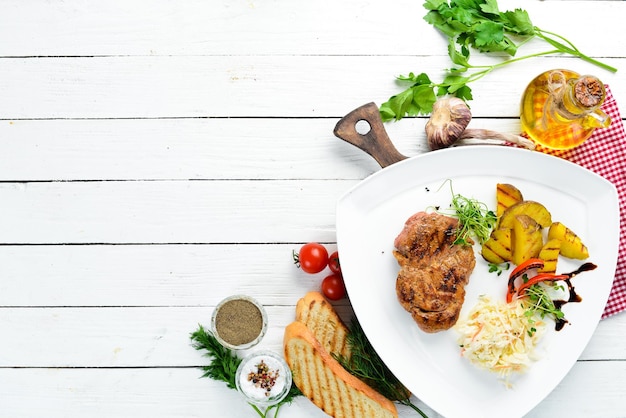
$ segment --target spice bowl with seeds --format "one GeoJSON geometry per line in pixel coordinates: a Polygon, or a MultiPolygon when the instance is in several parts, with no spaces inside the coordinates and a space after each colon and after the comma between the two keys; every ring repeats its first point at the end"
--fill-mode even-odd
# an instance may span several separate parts
{"type": "Polygon", "coordinates": [[[267,327],[267,314],[263,306],[252,297],[244,295],[234,295],[226,298],[217,305],[212,315],[211,322],[211,328],[216,339],[225,347],[235,350],[244,350],[252,347],[259,343],[266,333],[267,327]]]}
{"type": "Polygon", "coordinates": [[[238,391],[245,397],[248,402],[258,406],[268,407],[277,404],[285,398],[291,388],[292,382],[292,376],[291,371],[283,358],[271,351],[265,350],[261,350],[250,354],[241,361],[236,373],[236,386],[238,391]]]}

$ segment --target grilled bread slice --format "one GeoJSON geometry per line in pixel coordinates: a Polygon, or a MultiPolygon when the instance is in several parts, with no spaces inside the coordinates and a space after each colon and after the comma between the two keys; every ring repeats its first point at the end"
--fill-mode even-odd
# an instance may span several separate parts
{"type": "Polygon", "coordinates": [[[294,382],[301,392],[326,413],[334,418],[388,418],[397,417],[397,410],[394,403],[348,372],[324,349],[313,333],[303,322],[295,321],[285,328],[284,341],[284,351],[285,359],[291,370],[294,382]]]}
{"type": "Polygon", "coordinates": [[[347,341],[348,329],[338,315],[333,307],[324,297],[321,293],[313,291],[307,293],[304,297],[299,300],[296,306],[296,320],[305,324],[328,353],[334,354],[349,361],[350,358],[350,347],[347,341]]]}

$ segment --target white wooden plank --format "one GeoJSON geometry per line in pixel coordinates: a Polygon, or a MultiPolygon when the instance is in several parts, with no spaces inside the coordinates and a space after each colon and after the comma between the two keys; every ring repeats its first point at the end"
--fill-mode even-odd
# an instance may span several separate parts
{"type": "MultiPolygon", "coordinates": [[[[8,58],[0,60],[0,113],[3,119],[62,118],[149,118],[172,117],[341,117],[356,107],[373,101],[379,105],[405,88],[396,85],[395,76],[402,74],[426,72],[437,82],[441,79],[443,69],[450,66],[447,57],[362,56],[184,56],[133,57],[50,58],[42,65],[42,59],[8,58]]],[[[519,117],[519,100],[526,85],[539,73],[554,68],[568,68],[581,73],[602,71],[591,65],[572,58],[544,57],[513,64],[471,84],[474,91],[473,114],[478,117],[519,117]]],[[[620,72],[613,74],[603,71],[599,76],[610,85],[619,104],[626,99],[626,85],[620,72]]],[[[619,68],[624,66],[625,58],[610,58],[606,62],[619,68]]]]}
{"type": "MultiPolygon", "coordinates": [[[[6,390],[0,387],[0,394],[5,395],[8,400],[3,406],[3,411],[16,418],[22,418],[45,415],[49,417],[74,416],[105,417],[179,417],[184,418],[214,416],[215,411],[226,417],[253,417],[258,415],[234,390],[227,388],[224,383],[202,378],[200,369],[176,369],[115,369],[108,371],[97,369],[87,371],[83,369],[0,369],[0,379],[8,384],[6,390]]],[[[305,398],[300,396],[292,404],[281,407],[279,418],[323,418],[328,416],[305,398]]],[[[430,408],[415,400],[419,407],[432,418],[438,417],[430,408]]],[[[414,417],[415,413],[404,407],[399,407],[400,417],[414,417]]]]}
{"type": "Polygon", "coordinates": [[[626,360],[626,346],[623,342],[623,336],[626,335],[626,315],[622,314],[618,314],[600,321],[594,335],[582,354],[580,358],[584,360],[588,360],[599,359],[603,360],[618,359],[626,360]],[[606,347],[607,343],[613,345],[613,347],[606,347]]]}
{"type": "Polygon", "coordinates": [[[600,417],[621,417],[626,409],[626,400],[623,395],[623,386],[619,384],[626,370],[626,361],[609,361],[607,362],[578,362],[557,388],[539,405],[528,414],[527,418],[534,418],[554,416],[585,417],[593,416],[600,417]],[[590,391],[591,386],[596,389],[590,391]]]}
{"type": "MultiPolygon", "coordinates": [[[[49,307],[154,306],[214,306],[225,296],[242,292],[262,296],[264,304],[292,305],[309,290],[318,290],[322,279],[330,273],[328,269],[318,274],[310,275],[297,268],[293,263],[292,251],[298,251],[302,244],[248,245],[117,245],[3,246],[0,250],[0,306],[28,307],[35,306],[49,307]],[[24,283],[28,283],[28,291],[24,290],[24,283]]],[[[325,244],[330,253],[338,248],[334,243],[325,244]]]]}
{"type": "MultiPolygon", "coordinates": [[[[257,416],[234,390],[228,389],[223,383],[197,377],[202,373],[197,369],[132,369],[0,369],[0,380],[4,383],[0,388],[0,392],[3,396],[3,412],[15,418],[23,418],[36,416],[59,417],[73,416],[106,417],[130,416],[137,417],[205,417],[209,411],[223,411],[224,416],[241,417],[257,416]]],[[[621,417],[621,411],[626,410],[626,398],[622,396],[623,388],[616,384],[626,372],[626,362],[581,362],[577,363],[561,385],[530,413],[528,417],[564,416],[573,417],[621,417]]],[[[292,404],[281,409],[280,416],[284,418],[298,417],[321,418],[326,416],[306,399],[300,398],[292,404]]],[[[415,413],[399,407],[402,417],[416,417],[415,413]]],[[[424,411],[432,418],[442,417],[425,406],[424,411]]],[[[468,416],[475,413],[479,415],[481,411],[468,411],[468,416]]]]}
{"type": "MultiPolygon", "coordinates": [[[[313,178],[324,179],[345,178],[356,179],[363,178],[380,168],[372,158],[357,148],[340,140],[332,134],[338,119],[227,119],[91,120],[49,120],[4,122],[0,124],[0,147],[6,151],[0,158],[0,177],[4,180],[40,180],[45,179],[70,180],[108,179],[112,180],[141,179],[278,179],[313,178]],[[72,156],[72,164],[67,163],[68,154],[72,156]]],[[[402,123],[389,124],[386,128],[398,147],[411,156],[426,150],[424,119],[408,119],[402,123]]],[[[511,120],[512,129],[520,123],[511,120]]]]}
{"type": "MultiPolygon", "coordinates": [[[[202,354],[191,346],[190,334],[196,330],[199,324],[209,329],[213,307],[201,307],[105,308],[100,309],[84,308],[6,308],[0,309],[1,329],[4,335],[21,343],[4,346],[0,367],[189,367],[205,364],[202,354]],[[46,350],[24,350],[23,347],[34,347],[38,341],[46,341],[46,350]]],[[[265,293],[256,297],[267,308],[269,327],[267,333],[256,349],[268,349],[281,352],[284,328],[295,319],[295,306],[282,306],[268,305],[266,301],[270,296],[265,293]]],[[[220,298],[231,295],[215,288],[214,293],[221,293],[220,298]]],[[[294,305],[305,291],[291,301],[294,305]]],[[[249,350],[240,352],[245,355],[249,350]]]]}
{"type": "MultiPolygon", "coordinates": [[[[201,354],[191,347],[189,335],[201,325],[209,329],[213,306],[172,307],[44,308],[0,308],[0,330],[6,341],[19,341],[19,344],[5,344],[0,354],[0,367],[164,367],[185,367],[203,364],[201,354]],[[23,349],[27,347],[36,347],[45,340],[45,350],[23,349]]],[[[626,362],[626,354],[622,343],[626,320],[609,318],[601,322],[588,347],[581,357],[581,361],[605,361],[626,362]]],[[[299,286],[302,291],[298,296],[294,295],[289,306],[270,305],[273,296],[267,293],[256,294],[252,288],[239,292],[254,295],[267,309],[269,321],[269,331],[256,349],[268,349],[281,352],[284,327],[294,320],[295,312],[293,304],[305,294],[304,286],[299,286]]],[[[352,317],[352,312],[345,300],[337,304],[337,309],[347,323],[352,317]]],[[[206,294],[208,300],[233,294],[226,289],[217,288],[211,293],[206,294]]]]}
{"type": "MultiPolygon", "coordinates": [[[[333,130],[339,118],[303,119],[263,118],[244,119],[225,118],[221,119],[170,119],[38,120],[0,121],[0,180],[9,181],[54,180],[165,180],[238,179],[361,179],[380,169],[376,162],[366,153],[334,136],[333,130]]],[[[424,129],[426,117],[387,123],[384,127],[395,146],[408,157],[428,151],[424,129]]],[[[474,119],[469,126],[515,133],[521,131],[518,117],[507,119],[474,119]]]]}
{"type": "MultiPolygon", "coordinates": [[[[94,3],[87,1],[60,2],[11,0],[3,2],[3,12],[0,18],[0,37],[4,39],[19,39],[19,42],[0,42],[0,56],[131,55],[229,55],[233,54],[310,55],[443,55],[447,53],[445,40],[421,18],[427,13],[420,1],[399,0],[394,3],[322,0],[314,2],[254,1],[232,1],[226,2],[197,0],[181,2],[124,1],[120,0],[94,3]]],[[[626,11],[625,3],[617,1],[594,1],[593,9],[601,19],[586,19],[585,27],[590,32],[578,30],[575,24],[577,15],[588,6],[586,1],[531,1],[499,0],[500,10],[509,10],[521,7],[527,10],[535,25],[566,36],[584,52],[608,57],[620,48],[622,18],[626,11]],[[601,42],[588,33],[603,32],[601,42]]]]}
{"type": "Polygon", "coordinates": [[[0,218],[1,242],[7,243],[264,243],[316,241],[333,242],[335,238],[335,207],[337,199],[358,181],[313,181],[205,181],[189,182],[167,181],[141,182],[130,181],[100,182],[0,183],[0,218]]]}

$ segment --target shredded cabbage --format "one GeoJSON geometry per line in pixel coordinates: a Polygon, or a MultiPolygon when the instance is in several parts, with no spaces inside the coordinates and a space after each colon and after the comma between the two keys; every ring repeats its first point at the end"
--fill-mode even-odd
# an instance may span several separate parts
{"type": "Polygon", "coordinates": [[[546,325],[538,315],[531,314],[522,306],[521,301],[517,300],[509,304],[502,302],[493,302],[489,296],[481,295],[477,304],[472,310],[467,317],[457,322],[455,328],[460,334],[458,341],[461,348],[461,355],[480,368],[496,373],[508,384],[509,377],[514,373],[524,373],[536,359],[535,348],[545,331],[546,325]]]}

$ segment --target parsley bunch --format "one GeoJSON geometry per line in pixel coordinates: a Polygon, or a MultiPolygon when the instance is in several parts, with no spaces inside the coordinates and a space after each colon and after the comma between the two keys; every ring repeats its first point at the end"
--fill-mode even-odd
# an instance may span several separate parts
{"type": "Polygon", "coordinates": [[[468,84],[483,77],[496,69],[524,59],[551,54],[562,53],[577,57],[611,72],[617,72],[616,68],[598,61],[582,53],[567,39],[557,34],[543,30],[533,25],[527,11],[520,9],[502,12],[498,8],[497,0],[430,0],[426,0],[423,6],[428,11],[423,19],[448,37],[448,54],[455,67],[446,70],[446,75],[442,81],[438,83],[432,81],[427,74],[423,73],[417,75],[411,72],[408,76],[398,76],[398,81],[411,84],[406,90],[392,97],[380,106],[382,121],[399,120],[406,116],[412,116],[431,113],[433,105],[437,98],[446,95],[453,95],[467,101],[472,99],[472,91],[468,84]],[[473,65],[469,62],[471,48],[483,53],[503,53],[514,58],[520,46],[534,38],[540,38],[553,48],[546,51],[505,60],[493,65],[473,65]]]}

